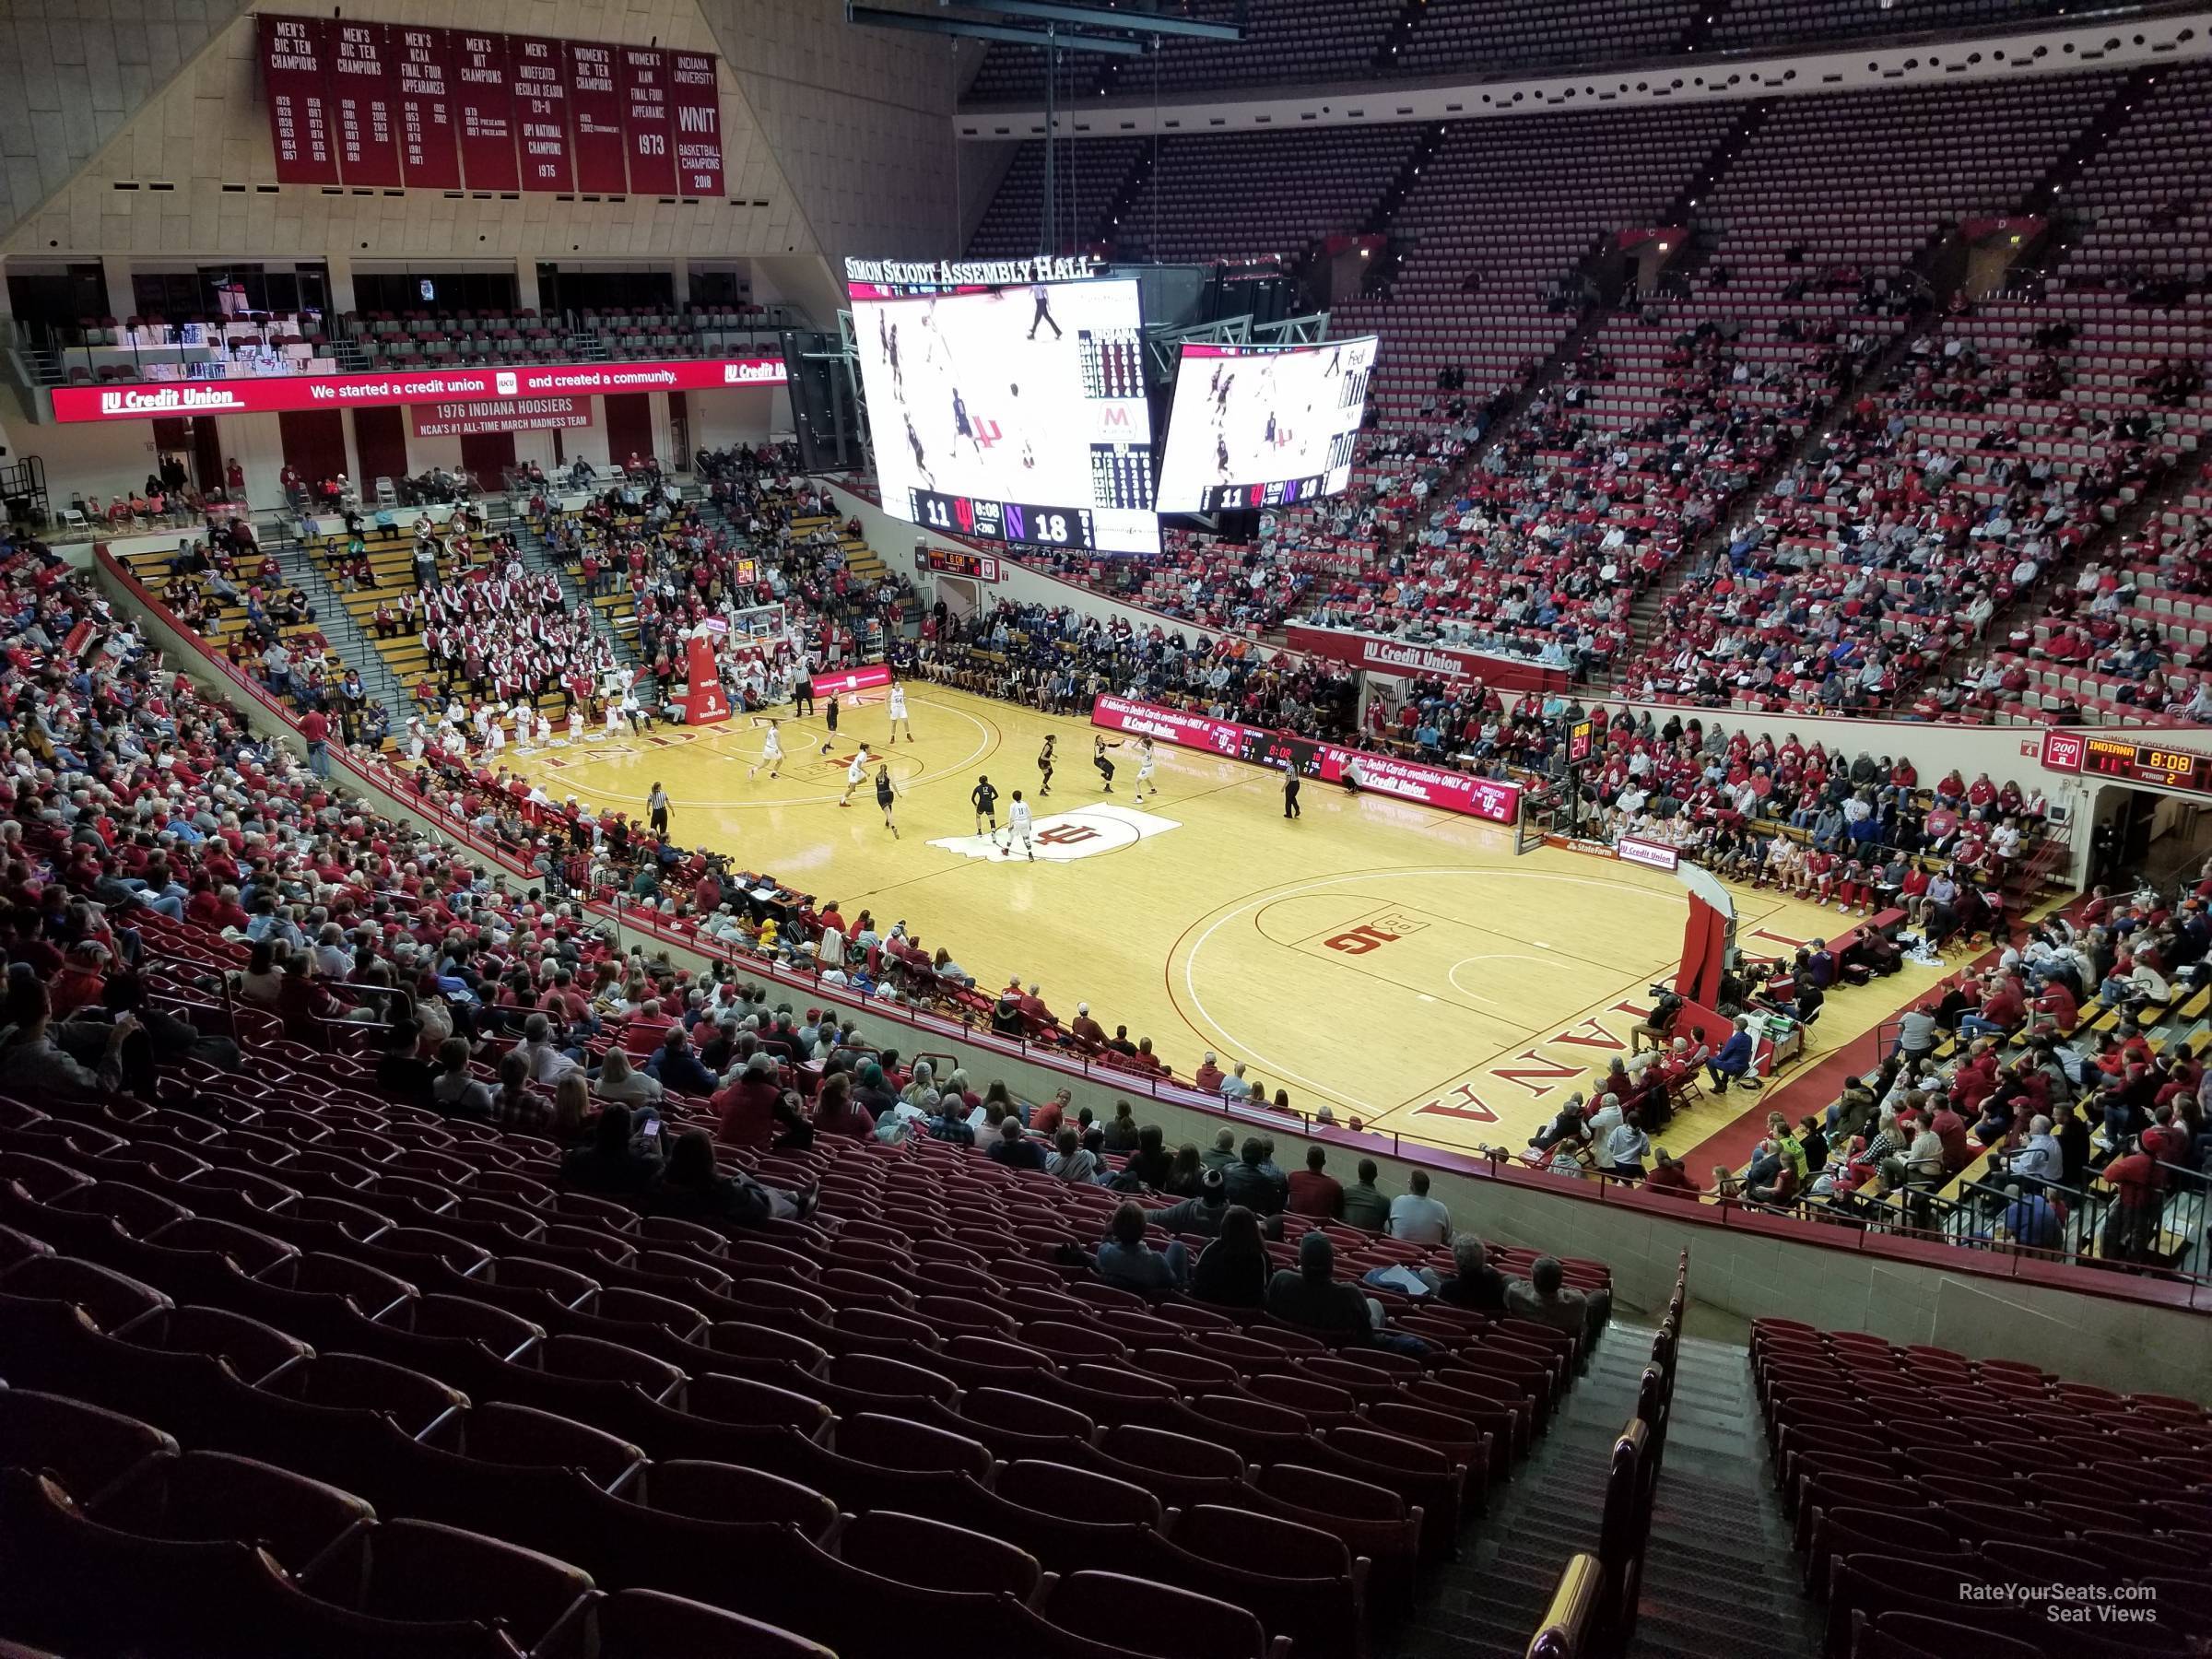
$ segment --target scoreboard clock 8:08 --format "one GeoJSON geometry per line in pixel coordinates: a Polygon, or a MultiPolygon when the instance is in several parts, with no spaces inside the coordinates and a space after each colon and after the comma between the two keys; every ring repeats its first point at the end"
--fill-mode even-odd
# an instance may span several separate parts
{"type": "Polygon", "coordinates": [[[2212,756],[2105,736],[2090,736],[2083,743],[2082,771],[2131,780],[2212,795],[2212,756]]]}

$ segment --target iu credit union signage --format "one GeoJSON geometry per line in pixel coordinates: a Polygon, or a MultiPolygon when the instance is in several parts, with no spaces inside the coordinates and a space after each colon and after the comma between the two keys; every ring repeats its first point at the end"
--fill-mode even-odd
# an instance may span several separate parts
{"type": "Polygon", "coordinates": [[[785,364],[778,358],[602,362],[324,375],[286,374],[202,379],[168,379],[117,385],[57,387],[50,393],[56,422],[109,421],[206,415],[275,413],[310,409],[499,400],[729,389],[785,384],[785,364]]]}

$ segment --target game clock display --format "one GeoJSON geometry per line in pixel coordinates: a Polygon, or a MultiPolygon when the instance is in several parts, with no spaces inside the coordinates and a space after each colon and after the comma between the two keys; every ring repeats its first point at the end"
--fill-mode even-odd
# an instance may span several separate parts
{"type": "Polygon", "coordinates": [[[1283,734],[1247,728],[1235,758],[1247,762],[1293,770],[1301,777],[1317,778],[1322,774],[1324,760],[1323,747],[1312,740],[1283,734]]]}
{"type": "Polygon", "coordinates": [[[2141,782],[2202,794],[2212,794],[2212,757],[2190,751],[2172,749],[2115,738],[2088,737],[2083,744],[2082,771],[2141,782]]]}
{"type": "Polygon", "coordinates": [[[972,535],[984,539],[1088,551],[1095,547],[1092,513],[1088,509],[984,500],[922,489],[912,489],[909,517],[916,523],[947,533],[972,535]]]}

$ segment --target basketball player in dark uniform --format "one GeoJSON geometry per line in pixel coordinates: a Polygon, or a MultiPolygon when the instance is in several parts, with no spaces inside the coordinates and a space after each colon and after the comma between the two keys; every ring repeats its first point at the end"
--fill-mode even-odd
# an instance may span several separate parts
{"type": "Polygon", "coordinates": [[[1056,743],[1056,734],[1048,734],[1045,737],[1037,762],[1041,777],[1041,786],[1038,792],[1040,798],[1049,795],[1054,769],[1054,749],[1056,743]]]}
{"type": "Polygon", "coordinates": [[[978,782],[971,791],[971,804],[974,809],[978,834],[984,834],[986,823],[990,833],[994,837],[998,827],[995,816],[995,806],[998,792],[990,782],[987,776],[981,776],[978,782]]]}
{"type": "Polygon", "coordinates": [[[1100,736],[1094,738],[1094,765],[1100,773],[1104,793],[1112,793],[1112,781],[1115,771],[1115,764],[1106,754],[1107,748],[1120,747],[1119,741],[1110,744],[1100,736]]]}
{"type": "Polygon", "coordinates": [[[957,438],[967,440],[980,459],[982,454],[980,445],[974,434],[964,400],[956,387],[953,393],[953,419],[957,438]]]}

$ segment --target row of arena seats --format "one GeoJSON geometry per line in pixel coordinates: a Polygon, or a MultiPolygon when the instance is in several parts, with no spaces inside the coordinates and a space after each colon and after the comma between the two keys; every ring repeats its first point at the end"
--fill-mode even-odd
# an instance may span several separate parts
{"type": "Polygon", "coordinates": [[[2195,1651],[2212,1631],[2212,1414],[2188,1400],[2066,1382],[2026,1362],[1971,1359],[1946,1349],[1768,1318],[1754,1322],[1751,1361],[1778,1485],[1804,1561],[1806,1589],[1827,1605],[1826,1659],[1896,1654],[1988,1655],[1990,1659],[2095,1659],[2195,1651]],[[2053,1620],[2046,1607],[2098,1604],[2148,1616],[2079,1622],[2053,1620]]]}
{"type": "MultiPolygon", "coordinates": [[[[2212,194],[2212,72],[2194,67],[1776,99],[1761,103],[1536,115],[1414,130],[1398,172],[1384,132],[1307,158],[1327,133],[1182,135],[1076,146],[1074,206],[1087,234],[1134,237],[1174,257],[1278,254],[1384,217],[1394,246],[1360,293],[1334,296],[1333,328],[1384,336],[1371,399],[1378,431],[1430,439],[1533,382],[1542,394],[1473,467],[1446,465],[1421,502],[1297,518],[1254,556],[1195,544],[1136,594],[1112,566],[1089,578],[1176,616],[1261,629],[1316,610],[1347,626],[1526,654],[1558,635],[1641,694],[1700,703],[1842,712],[1909,703],[1923,717],[2071,719],[2172,714],[2197,694],[2200,643],[2183,631],[2149,690],[2039,660],[2019,639],[1987,675],[1951,684],[1951,665],[1981,641],[1982,606],[1956,597],[1970,580],[1994,615],[2063,589],[2147,492],[2192,469],[2212,409],[2200,387],[2169,396],[2155,381],[2171,365],[2183,387],[2212,347],[2203,294],[2204,202],[2212,194]],[[1916,264],[1967,226],[2011,223],[2050,234],[2015,286],[1936,319],[1905,315],[1916,264]],[[1557,288],[1625,227],[1672,224],[1691,253],[1657,290],[1582,318],[1592,350],[1545,362],[1577,326],[1581,303],[1557,288]],[[1663,590],[1626,653],[1584,590],[1613,586],[1623,571],[1663,590]],[[1682,341],[1719,341],[1715,408],[1681,406],[1682,341]],[[1833,394],[1830,371],[1848,386],[1841,477],[1808,434],[1833,394]],[[1712,453],[1715,412],[1778,420],[1779,448],[1732,438],[1712,453]],[[1921,518],[1942,540],[1864,543],[1885,513],[1921,518]],[[1607,465],[1618,454],[1691,471],[1654,484],[1607,465]],[[1975,525],[2009,500],[2013,529],[1965,536],[1950,519],[1975,525]],[[1610,365],[1603,384],[1582,384],[1577,365],[1593,352],[1610,365]],[[1235,601],[1191,587],[1209,573],[1239,583],[1235,601]],[[1469,533],[1468,509],[1511,527],[1469,533]],[[1838,633],[1853,653],[1839,674],[1830,660],[1838,633]],[[1419,543],[1424,506],[1442,542],[1419,543]]],[[[1024,148],[976,239],[979,252],[1028,236],[1041,201],[1041,150],[1024,148]]],[[[2203,517],[2186,505],[2161,514],[2160,567],[2186,560],[2203,517]]]]}
{"type": "MultiPolygon", "coordinates": [[[[1085,62],[1061,86],[1062,97],[1136,96],[1218,88],[1416,76],[1435,80],[1456,74],[1499,75],[1666,62],[1707,48],[1738,52],[1940,29],[1961,30],[2018,25],[2066,11],[2057,0],[1889,0],[1874,9],[1826,5],[1815,0],[1435,0],[1407,10],[1387,0],[1321,5],[1312,0],[1251,0],[1248,8],[1212,5],[1193,11],[1208,20],[1241,18],[1245,35],[1235,43],[1163,36],[1143,60],[1085,62]]],[[[967,90],[966,102],[984,105],[1043,98],[1044,60],[1032,46],[993,45],[967,90]]]]}
{"type": "MultiPolygon", "coordinates": [[[[1452,1555],[1462,1525],[1554,1411],[1582,1357],[1578,1343],[1547,1328],[1425,1307],[1396,1322],[1434,1344],[1428,1364],[1179,1298],[1150,1306],[1056,1260],[1100,1235],[1112,1198],[925,1141],[899,1155],[854,1141],[751,1162],[764,1179],[820,1187],[818,1217],[731,1234],[560,1188],[555,1147],[382,1101],[338,1059],[279,1042],[257,1048],[253,1076],[182,1075],[165,1105],[6,1106],[0,1135],[0,1635],[129,1643],[172,1625],[233,1653],[296,1651],[312,1628],[323,1652],[491,1652],[488,1626],[532,1654],[587,1651],[591,1625],[669,1612],[595,1592],[664,1591],[799,1630],[842,1653],[1357,1653],[1370,1606],[1403,1601],[1419,1564],[1452,1555]],[[41,1598],[38,1587],[129,1571],[149,1587],[88,1616],[80,1597],[41,1598]],[[96,1407],[156,1426],[49,1433],[54,1416],[96,1407]],[[252,1460],[238,1483],[273,1519],[256,1527],[214,1498],[234,1464],[252,1460]],[[163,1464],[102,1453],[121,1434],[163,1464]],[[456,1627],[402,1633],[379,1619],[456,1627]],[[733,1583],[734,1556],[764,1563],[733,1583]]],[[[1351,1265],[1424,1253],[1337,1229],[1351,1265]]]]}

